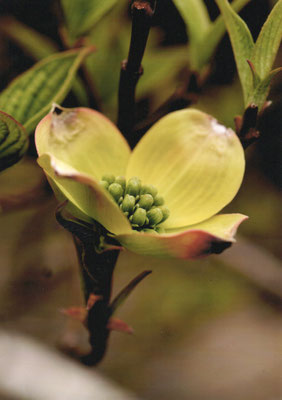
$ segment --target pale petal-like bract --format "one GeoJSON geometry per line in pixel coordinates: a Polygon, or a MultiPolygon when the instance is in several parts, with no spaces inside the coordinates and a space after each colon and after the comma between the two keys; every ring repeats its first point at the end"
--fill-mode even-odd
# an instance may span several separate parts
{"type": "Polygon", "coordinates": [[[167,228],[175,228],[200,222],[212,216],[218,212],[234,198],[241,184],[245,165],[243,149],[237,136],[231,129],[227,129],[210,116],[200,111],[192,109],[187,109],[174,112],[166,116],[159,121],[147,132],[134,149],[127,168],[127,177],[136,175],[145,183],[155,185],[164,198],[171,213],[169,218],[163,225],[167,228]]]}
{"type": "Polygon", "coordinates": [[[247,217],[241,214],[214,215],[234,198],[242,182],[245,166],[244,151],[236,134],[218,123],[214,118],[198,110],[188,109],[177,111],[166,116],[156,123],[143,137],[132,152],[121,133],[108,119],[98,112],[86,108],[62,109],[57,107],[38,124],[35,137],[39,157],[38,162],[45,172],[58,199],[62,201],[67,199],[72,206],[73,211],[97,221],[124,247],[134,252],[146,255],[183,258],[197,258],[215,252],[220,252],[231,245],[238,227],[247,217]],[[106,189],[99,182],[105,174],[123,176],[127,179],[137,176],[146,185],[154,185],[170,210],[170,217],[161,225],[164,229],[164,233],[138,231],[133,229],[128,219],[106,189]]]}

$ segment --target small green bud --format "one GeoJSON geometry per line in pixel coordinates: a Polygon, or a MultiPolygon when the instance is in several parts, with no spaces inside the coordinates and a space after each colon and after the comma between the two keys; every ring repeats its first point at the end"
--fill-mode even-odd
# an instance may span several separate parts
{"type": "Polygon", "coordinates": [[[154,206],[162,206],[164,203],[164,198],[161,196],[160,195],[156,195],[154,199],[154,206]]]}
{"type": "Polygon", "coordinates": [[[146,185],[142,186],[142,187],[140,191],[140,194],[150,194],[154,197],[156,196],[158,192],[157,188],[153,185],[146,185]]]}
{"type": "Polygon", "coordinates": [[[113,196],[116,201],[118,201],[123,194],[123,189],[121,185],[117,183],[113,183],[109,185],[108,189],[109,193],[113,196]]]}
{"type": "Polygon", "coordinates": [[[115,178],[114,175],[110,174],[106,174],[102,176],[102,181],[106,181],[110,184],[114,182],[115,182],[115,178]]]}
{"type": "Polygon", "coordinates": [[[162,221],[163,219],[163,214],[160,208],[156,207],[147,212],[147,216],[149,220],[150,225],[156,225],[162,221]]]}
{"type": "Polygon", "coordinates": [[[109,183],[107,181],[103,180],[102,180],[99,182],[102,187],[107,190],[109,186],[109,183]]]}
{"type": "Polygon", "coordinates": [[[131,222],[139,226],[143,226],[145,222],[146,218],[146,211],[144,209],[140,208],[138,208],[134,213],[132,216],[131,222]]]}
{"type": "Polygon", "coordinates": [[[121,185],[124,190],[126,186],[126,181],[124,177],[122,176],[117,176],[115,179],[115,183],[117,183],[121,185]]]}
{"type": "Polygon", "coordinates": [[[157,226],[155,229],[155,233],[156,232],[160,234],[165,233],[165,229],[161,226],[157,226]]]}
{"type": "Polygon", "coordinates": [[[134,177],[130,179],[129,179],[126,190],[126,193],[130,195],[135,196],[139,195],[141,184],[140,178],[134,177]]]}
{"type": "Polygon", "coordinates": [[[150,209],[154,202],[153,196],[149,194],[145,194],[140,196],[139,205],[139,207],[144,208],[142,209],[148,210],[150,209]]]}
{"type": "Polygon", "coordinates": [[[162,212],[163,216],[163,218],[161,222],[163,222],[169,217],[170,213],[170,212],[167,206],[163,205],[164,206],[160,206],[159,208],[162,212]]]}
{"type": "Polygon", "coordinates": [[[121,205],[121,208],[123,212],[125,212],[132,213],[135,205],[135,197],[128,194],[126,194],[121,205]]]}
{"type": "Polygon", "coordinates": [[[156,234],[156,231],[154,229],[146,228],[142,230],[142,232],[154,234],[156,234]]]}

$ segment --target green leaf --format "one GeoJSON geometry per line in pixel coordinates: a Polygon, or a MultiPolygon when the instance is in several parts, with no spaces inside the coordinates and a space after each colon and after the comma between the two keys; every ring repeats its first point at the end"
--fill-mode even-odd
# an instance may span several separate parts
{"type": "Polygon", "coordinates": [[[186,24],[188,31],[189,39],[190,43],[197,42],[202,38],[210,26],[211,22],[204,2],[203,0],[173,0],[175,5],[182,17],[186,24]]]}
{"type": "Polygon", "coordinates": [[[7,168],[11,166],[20,160],[25,153],[27,149],[28,145],[28,139],[24,127],[9,115],[1,111],[0,112],[0,172],[7,168]]]}
{"type": "Polygon", "coordinates": [[[115,4],[118,0],[61,0],[61,2],[63,9],[70,38],[72,41],[86,33],[102,18],[104,14],[108,12],[115,4]]]}
{"type": "Polygon", "coordinates": [[[237,67],[238,72],[243,90],[244,100],[245,105],[247,105],[247,101],[251,92],[253,88],[253,84],[252,73],[247,61],[251,59],[252,54],[254,46],[253,38],[246,24],[238,14],[234,11],[230,5],[227,0],[216,0],[217,5],[220,9],[222,15],[230,38],[237,67]]]}
{"type": "Polygon", "coordinates": [[[235,58],[244,96],[244,103],[246,107],[251,103],[256,104],[260,109],[263,105],[266,99],[269,89],[271,79],[279,70],[271,72],[271,68],[277,53],[281,41],[282,33],[282,0],[280,0],[276,3],[262,28],[256,43],[254,44],[250,31],[245,23],[232,9],[227,0],[216,0],[220,9],[228,31],[232,45],[235,58]]]}
{"type": "Polygon", "coordinates": [[[140,80],[137,90],[137,95],[141,96],[149,94],[156,96],[161,96],[163,101],[163,92],[169,90],[172,92],[175,88],[179,71],[187,65],[187,46],[174,46],[172,47],[168,47],[164,49],[158,49],[154,48],[147,51],[142,63],[144,70],[144,74],[140,80]],[[166,85],[162,85],[165,80],[166,85]]]}
{"type": "Polygon", "coordinates": [[[269,91],[272,78],[277,74],[277,73],[282,71],[282,67],[276,69],[272,71],[263,79],[258,82],[253,91],[249,99],[248,104],[253,103],[258,106],[259,110],[263,106],[266,100],[269,91]]]}
{"type": "MultiPolygon", "coordinates": [[[[209,62],[215,51],[217,46],[222,38],[226,30],[224,22],[222,15],[219,15],[216,20],[212,23],[201,40],[201,43],[197,46],[197,50],[194,55],[196,56],[194,60],[191,60],[192,68],[199,71],[209,62]]],[[[250,0],[236,0],[231,3],[233,10],[237,12],[241,10],[250,0]]]]}
{"type": "Polygon", "coordinates": [[[42,59],[58,51],[56,44],[50,39],[18,21],[12,17],[1,17],[0,24],[0,32],[7,36],[16,43],[33,57],[37,60],[42,59]]]}
{"type": "Polygon", "coordinates": [[[71,88],[75,74],[83,60],[93,50],[92,46],[87,48],[77,49],[55,54],[39,62],[27,71],[15,79],[0,95],[0,109],[11,115],[21,123],[25,128],[27,133],[31,133],[39,121],[50,109],[53,102],[61,102],[71,88]]]}
{"type": "MultiPolygon", "coordinates": [[[[11,40],[13,41],[26,52],[37,61],[45,58],[52,54],[56,53],[58,49],[57,45],[45,36],[39,33],[35,30],[23,24],[12,17],[1,17],[0,24],[0,32],[7,36],[11,40]]],[[[78,101],[81,106],[88,106],[88,99],[82,80],[77,76],[74,80],[72,89],[78,101]]]]}
{"type": "Polygon", "coordinates": [[[255,45],[251,59],[255,67],[256,71],[260,77],[262,79],[266,78],[270,72],[271,68],[273,64],[281,42],[282,36],[282,0],[279,0],[273,8],[262,28],[259,35],[255,45]]]}

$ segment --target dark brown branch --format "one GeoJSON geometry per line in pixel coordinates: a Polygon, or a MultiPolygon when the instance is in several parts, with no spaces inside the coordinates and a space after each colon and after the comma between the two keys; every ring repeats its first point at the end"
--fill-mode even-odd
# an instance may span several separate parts
{"type": "Polygon", "coordinates": [[[79,220],[63,211],[68,202],[66,202],[58,207],[56,214],[57,221],[73,235],[77,251],[81,269],[81,276],[84,287],[84,291],[85,301],[87,305],[86,309],[82,309],[83,318],[83,322],[89,332],[89,340],[91,347],[90,353],[78,358],[86,365],[93,366],[100,362],[105,354],[109,335],[112,328],[110,319],[113,314],[133,290],[151,271],[144,271],[131,281],[110,304],[113,272],[119,252],[119,247],[114,239],[108,239],[107,244],[111,246],[111,250],[101,251],[101,237],[105,238],[107,233],[104,227],[97,222],[93,225],[79,220]]]}
{"type": "Polygon", "coordinates": [[[95,365],[102,360],[106,351],[108,338],[110,332],[107,326],[111,315],[111,309],[109,304],[111,292],[113,271],[116,263],[119,252],[118,250],[107,251],[100,254],[96,252],[93,244],[93,240],[78,244],[78,252],[82,275],[85,286],[85,293],[89,294],[87,301],[89,300],[90,295],[94,295],[101,296],[88,311],[86,325],[89,332],[89,340],[91,347],[91,352],[80,359],[85,365],[95,365]]]}
{"type": "Polygon", "coordinates": [[[101,252],[97,252],[100,245],[100,238],[105,234],[105,230],[101,225],[97,223],[93,226],[86,223],[78,223],[71,217],[67,219],[63,214],[65,203],[58,207],[56,217],[58,222],[73,235],[77,251],[81,269],[81,275],[84,288],[84,295],[86,304],[88,303],[91,295],[96,297],[96,301],[94,302],[93,306],[89,307],[85,324],[89,332],[89,340],[91,347],[91,352],[87,355],[82,357],[81,360],[85,365],[96,365],[103,357],[106,350],[109,331],[107,328],[109,318],[111,314],[111,309],[109,304],[112,284],[112,276],[119,252],[118,250],[112,250],[101,252]]]}
{"type": "Polygon", "coordinates": [[[240,116],[235,118],[236,131],[244,149],[245,149],[251,144],[259,138],[259,132],[257,129],[258,112],[258,108],[255,104],[251,104],[246,109],[242,117],[240,116]]]}
{"type": "Polygon", "coordinates": [[[121,65],[118,99],[119,106],[118,113],[118,121],[117,125],[127,139],[130,144],[132,144],[132,140],[131,135],[134,123],[135,99],[135,89],[138,81],[143,72],[141,64],[147,41],[151,24],[152,17],[155,9],[156,0],[147,1],[143,0],[137,0],[132,3],[131,9],[132,13],[132,27],[131,40],[128,59],[123,61],[121,65]]]}

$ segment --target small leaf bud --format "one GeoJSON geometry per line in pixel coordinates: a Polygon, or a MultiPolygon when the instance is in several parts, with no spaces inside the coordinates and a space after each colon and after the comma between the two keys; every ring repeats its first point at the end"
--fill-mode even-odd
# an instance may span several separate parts
{"type": "Polygon", "coordinates": [[[144,209],[140,208],[138,208],[134,213],[132,217],[132,223],[137,225],[139,226],[143,226],[145,222],[146,218],[146,211],[144,209]]]}
{"type": "Polygon", "coordinates": [[[161,196],[160,195],[156,195],[154,199],[154,206],[162,206],[164,203],[164,198],[161,196]]]}
{"type": "Polygon", "coordinates": [[[149,210],[153,204],[154,203],[154,199],[153,199],[152,195],[148,194],[143,194],[145,195],[141,195],[140,198],[139,203],[138,203],[140,207],[146,210],[149,210]]]}
{"type": "Polygon", "coordinates": [[[102,187],[107,190],[109,186],[109,183],[107,181],[103,180],[102,180],[99,182],[102,187]]]}
{"type": "Polygon", "coordinates": [[[142,230],[142,232],[154,234],[156,234],[156,231],[154,229],[146,228],[142,230]]]}
{"type": "Polygon", "coordinates": [[[126,193],[133,196],[137,196],[138,195],[140,191],[141,183],[140,179],[136,177],[132,177],[128,182],[126,190],[126,193]]]}
{"type": "Polygon", "coordinates": [[[140,194],[150,194],[154,197],[156,196],[158,192],[157,188],[153,185],[146,185],[142,186],[142,187],[140,191],[140,194]]]}
{"type": "Polygon", "coordinates": [[[115,183],[117,183],[121,185],[124,190],[126,186],[126,181],[124,177],[122,176],[117,176],[115,179],[115,183]]]}
{"type": "Polygon", "coordinates": [[[121,208],[123,212],[125,212],[132,213],[135,205],[135,197],[128,194],[126,194],[121,205],[121,208]]]}
{"type": "Polygon", "coordinates": [[[123,189],[121,185],[117,183],[112,183],[108,188],[109,193],[113,196],[116,201],[118,201],[123,194],[123,189]]]}
{"type": "Polygon", "coordinates": [[[114,182],[115,182],[115,178],[114,175],[110,174],[106,174],[102,176],[102,181],[106,181],[110,184],[114,182]]]}
{"type": "Polygon", "coordinates": [[[161,226],[157,226],[155,229],[155,233],[156,232],[160,234],[165,233],[165,229],[161,226]]]}
{"type": "Polygon", "coordinates": [[[170,213],[170,212],[167,206],[164,205],[159,207],[162,212],[163,216],[163,218],[161,222],[163,222],[169,217],[170,213]]]}
{"type": "Polygon", "coordinates": [[[156,225],[161,222],[163,218],[163,214],[160,208],[156,207],[147,212],[147,216],[149,220],[150,225],[156,225]]]}

